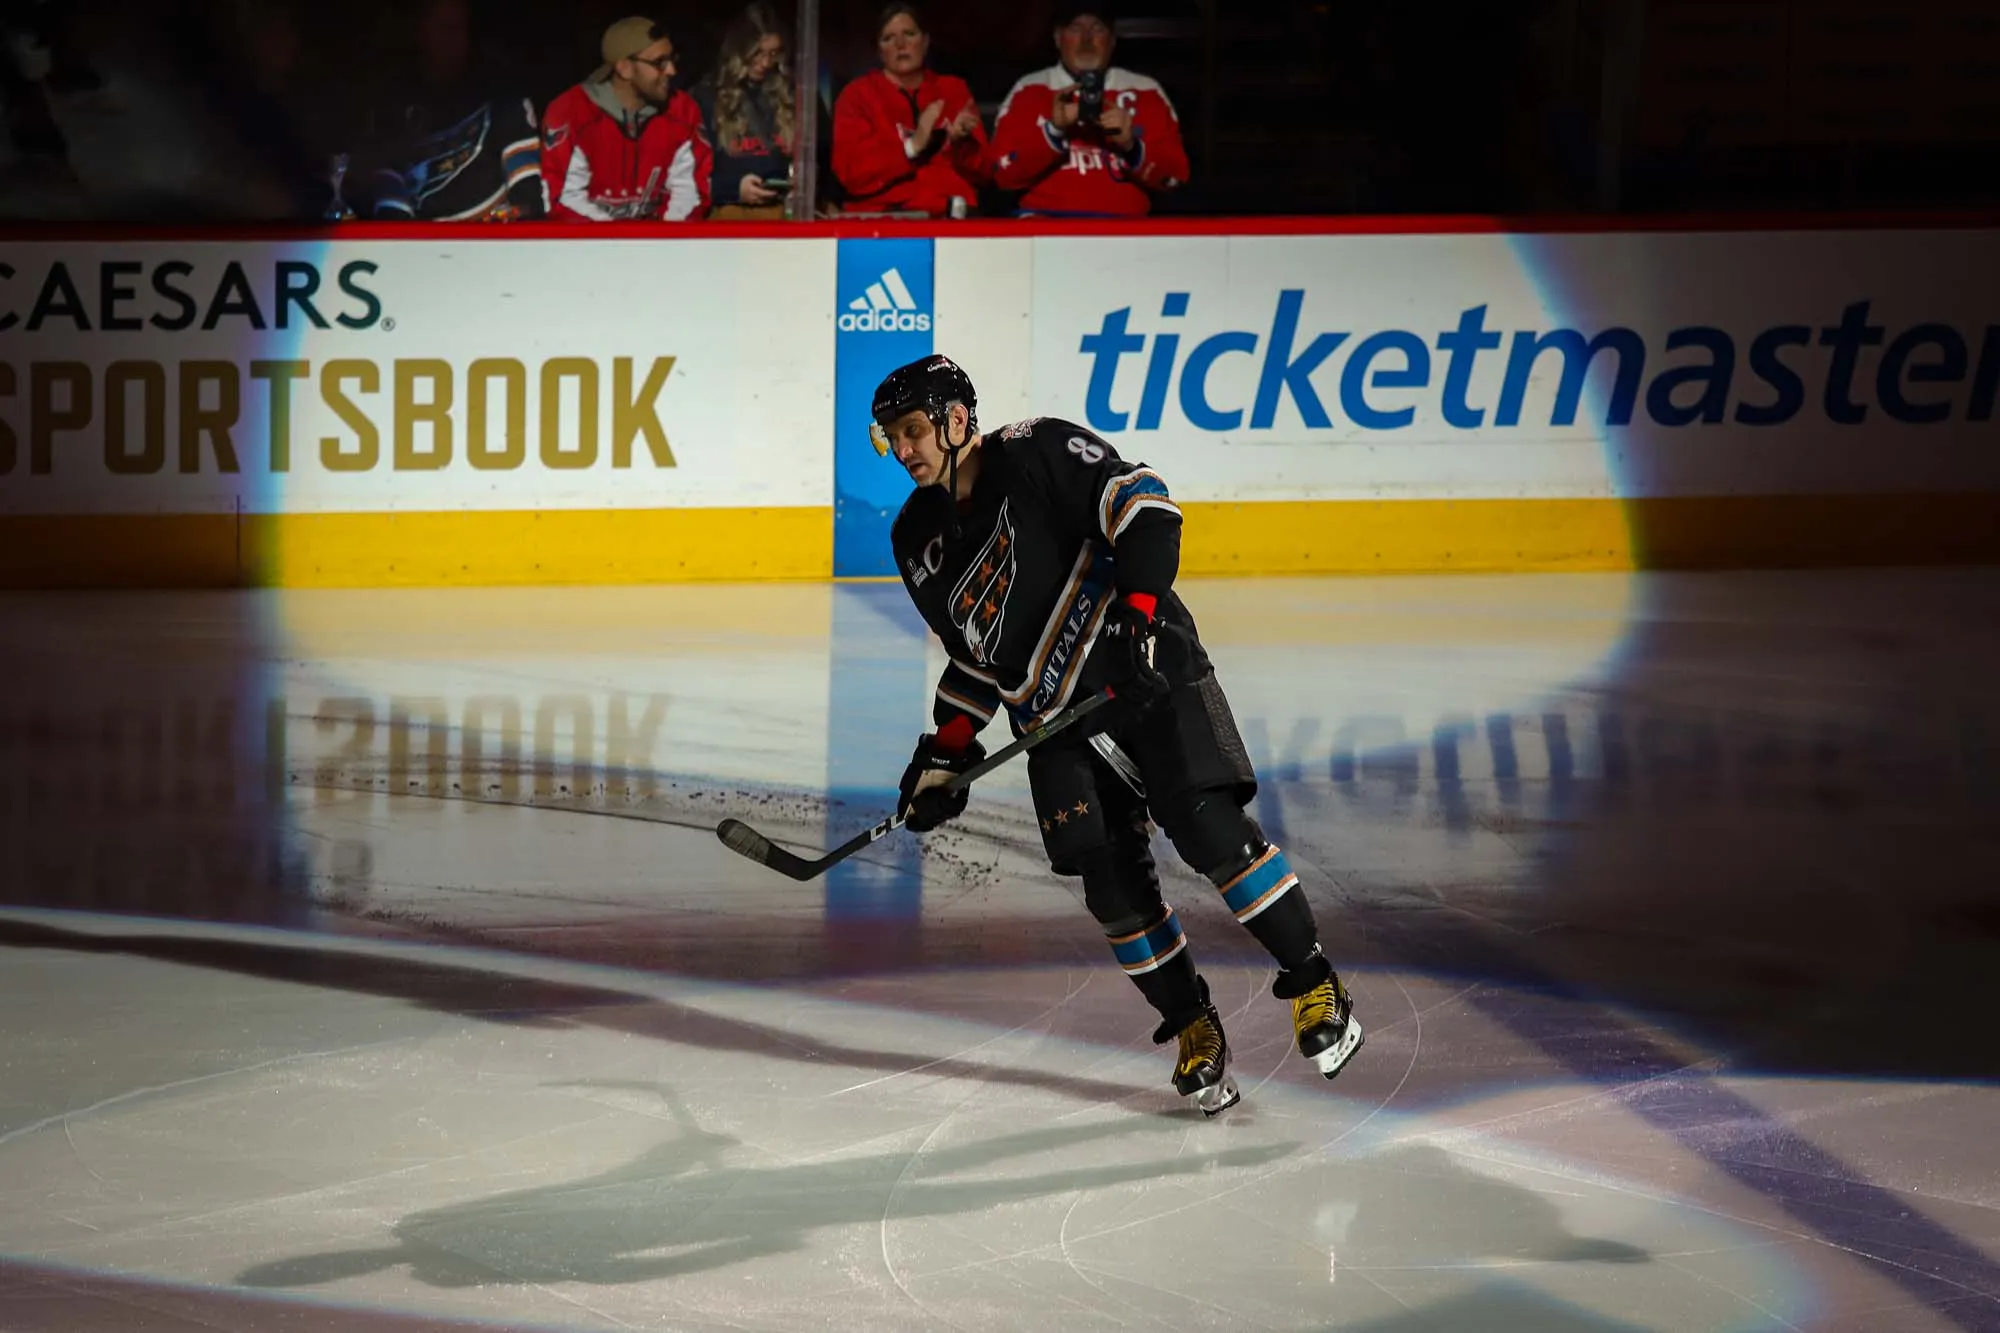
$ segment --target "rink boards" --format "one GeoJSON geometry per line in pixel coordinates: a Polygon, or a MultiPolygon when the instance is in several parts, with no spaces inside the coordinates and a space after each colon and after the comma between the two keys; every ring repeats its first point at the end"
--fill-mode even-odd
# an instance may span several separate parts
{"type": "Polygon", "coordinates": [[[1509,231],[1457,220],[1445,231],[1321,222],[1213,224],[726,227],[635,232],[559,227],[354,229],[327,236],[114,236],[0,241],[0,582],[15,586],[277,583],[328,586],[891,576],[885,532],[909,482],[868,445],[868,397],[885,369],[936,350],[960,360],[979,387],[984,427],[1038,414],[1070,419],[1162,471],[1187,514],[1184,568],[1211,573],[1568,569],[1989,559],[1999,552],[2000,278],[1984,260],[2000,230],[1967,225],[1509,231]]]}

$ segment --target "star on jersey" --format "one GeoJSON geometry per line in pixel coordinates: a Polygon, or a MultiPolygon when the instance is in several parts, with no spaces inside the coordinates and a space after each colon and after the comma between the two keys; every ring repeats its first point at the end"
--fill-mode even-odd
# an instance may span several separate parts
{"type": "Polygon", "coordinates": [[[1046,833],[1052,831],[1054,826],[1067,824],[1072,817],[1080,819],[1088,815],[1090,811],[1089,802],[1080,799],[1073,807],[1058,807],[1050,817],[1045,817],[1040,820],[1042,831],[1046,833]]]}

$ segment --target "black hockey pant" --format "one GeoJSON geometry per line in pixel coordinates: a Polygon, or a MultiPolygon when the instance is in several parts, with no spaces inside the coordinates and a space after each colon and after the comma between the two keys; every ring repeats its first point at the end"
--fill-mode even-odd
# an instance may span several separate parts
{"type": "Polygon", "coordinates": [[[1115,959],[1163,1019],[1156,1040],[1173,1037],[1206,1010],[1206,995],[1177,915],[1163,897],[1150,842],[1149,817],[1165,832],[1183,861],[1212,881],[1227,907],[1282,969],[1272,990],[1283,998],[1301,994],[1328,976],[1311,908],[1281,849],[1271,845],[1245,807],[1257,792],[1257,781],[1227,701],[1212,672],[1176,687],[1162,704],[1106,733],[1136,768],[1142,797],[1088,741],[1065,734],[1028,754],[1030,785],[1048,859],[1057,874],[1082,878],[1086,905],[1104,931],[1115,959]]]}

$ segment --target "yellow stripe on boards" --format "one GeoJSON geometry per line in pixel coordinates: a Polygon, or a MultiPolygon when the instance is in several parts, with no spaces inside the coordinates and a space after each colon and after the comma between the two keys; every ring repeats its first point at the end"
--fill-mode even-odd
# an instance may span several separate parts
{"type": "Polygon", "coordinates": [[[1631,550],[1624,503],[1614,500],[1322,501],[1231,503],[1183,501],[1182,572],[1188,574],[1387,573],[1453,571],[1601,570],[1630,568],[1631,550]]]}
{"type": "Polygon", "coordinates": [[[1823,567],[1904,564],[1988,563],[2000,558],[2000,492],[1951,494],[1706,497],[1648,499],[1630,506],[1635,558],[1641,568],[1823,567]]]}
{"type": "Polygon", "coordinates": [[[239,586],[244,582],[239,569],[240,524],[234,515],[0,515],[0,587],[15,589],[125,588],[138,589],[239,586]]]}
{"type": "Polygon", "coordinates": [[[287,587],[364,587],[663,583],[689,581],[824,579],[832,564],[832,514],[827,507],[774,508],[228,515],[0,515],[0,585],[13,588],[282,586],[287,587]]]}
{"type": "Polygon", "coordinates": [[[1184,502],[1182,572],[1190,575],[1586,571],[1958,563],[2000,560],[2000,493],[1954,494],[1261,502],[1253,503],[1184,502]]]}
{"type": "Polygon", "coordinates": [[[824,578],[832,562],[832,514],[827,508],[510,511],[391,514],[284,515],[270,547],[278,585],[290,587],[533,584],[619,584],[692,581],[824,578]]]}
{"type": "MultiPolygon", "coordinates": [[[[254,515],[0,515],[0,586],[12,588],[285,586],[320,587],[635,584],[699,581],[828,580],[832,566],[833,514],[825,507],[254,515]]],[[[1963,563],[2000,561],[2000,493],[1950,495],[1697,497],[1631,500],[1597,499],[1184,502],[1182,573],[1188,576],[1568,571],[1963,563]]]]}

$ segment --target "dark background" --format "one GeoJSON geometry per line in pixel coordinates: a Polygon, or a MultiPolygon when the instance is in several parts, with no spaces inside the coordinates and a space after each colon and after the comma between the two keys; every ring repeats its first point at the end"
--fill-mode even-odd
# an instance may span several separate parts
{"type": "MultiPolygon", "coordinates": [[[[1387,5],[1315,0],[1225,6],[1214,0],[1122,0],[1116,64],[1160,79],[1179,112],[1193,161],[1193,180],[1164,210],[1196,214],[1665,212],[1678,210],[1975,209],[2000,200],[2000,7],[1983,0],[1535,0],[1387,5]]],[[[323,178],[326,154],[361,137],[369,116],[420,87],[422,63],[412,47],[419,0],[321,4],[267,0],[0,0],[17,26],[35,12],[65,16],[76,48],[102,86],[76,89],[48,80],[46,100],[67,144],[60,159],[27,159],[0,139],[0,215],[10,218],[203,221],[295,218],[323,178]]],[[[538,108],[591,71],[605,24],[642,7],[633,0],[471,0],[475,52],[467,79],[495,95],[529,97],[538,108]]],[[[967,78],[990,120],[1015,78],[1054,60],[1046,5],[1031,3],[929,5],[933,68],[967,78]]],[[[876,0],[825,0],[819,30],[825,96],[872,68],[876,0]]],[[[683,50],[682,83],[691,85],[710,70],[733,3],[663,0],[649,8],[683,50]]]]}

